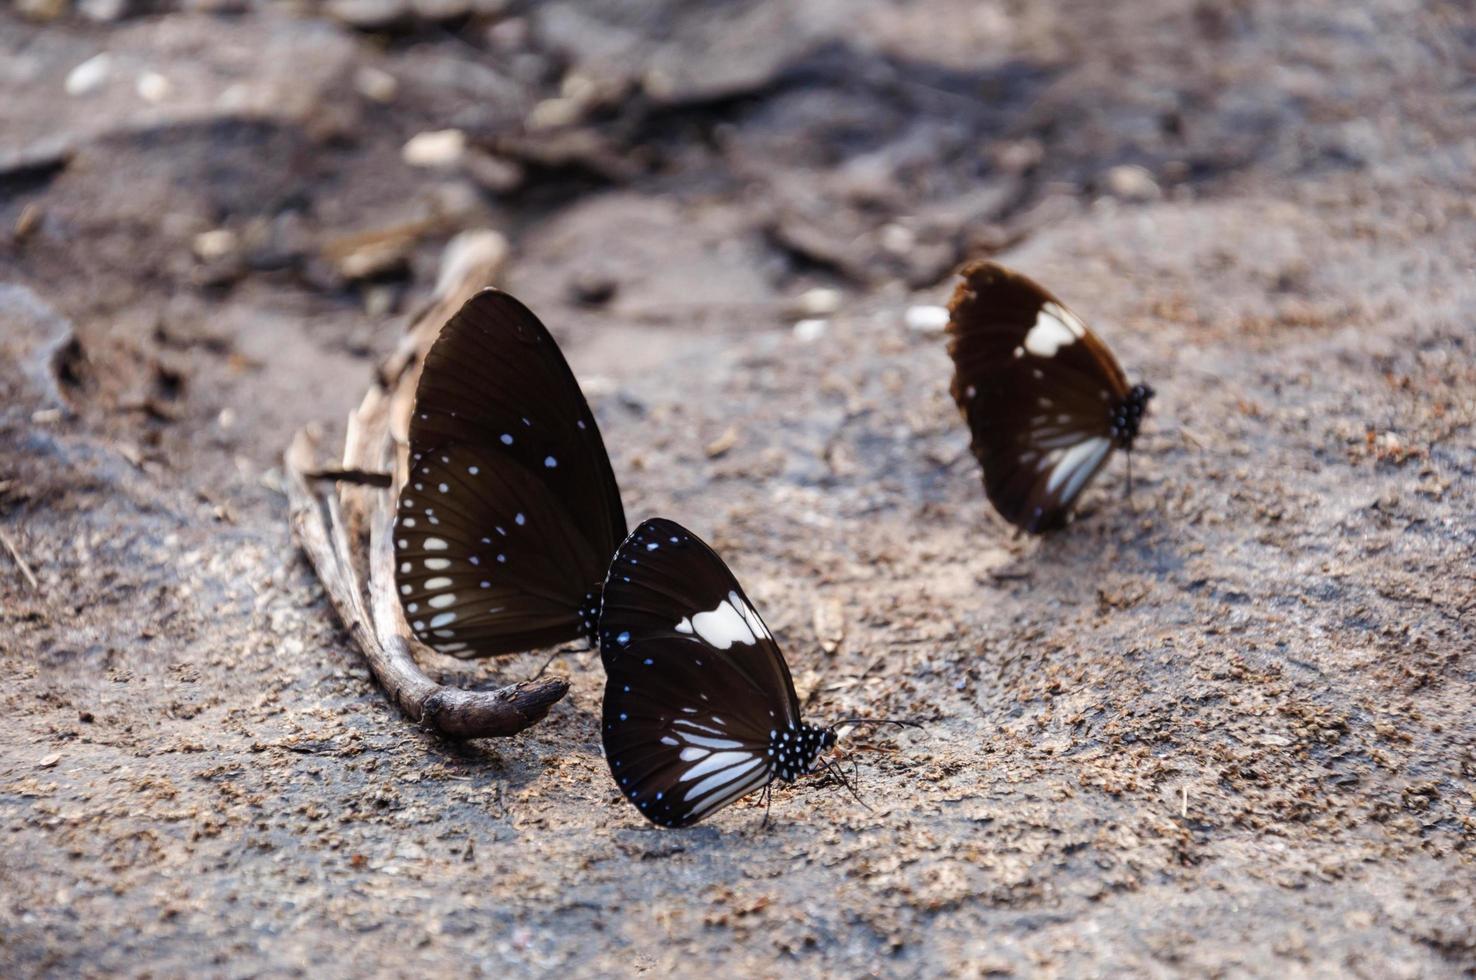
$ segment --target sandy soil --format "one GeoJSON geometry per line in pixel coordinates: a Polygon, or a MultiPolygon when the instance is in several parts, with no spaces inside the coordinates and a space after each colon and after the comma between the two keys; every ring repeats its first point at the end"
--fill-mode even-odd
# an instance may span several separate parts
{"type": "MultiPolygon", "coordinates": [[[[886,2],[593,4],[193,2],[19,4],[0,20],[0,529],[31,572],[0,552],[0,975],[692,974],[1453,976],[1476,971],[1476,435],[1476,139],[1470,82],[1476,29],[1463,3],[886,2]],[[448,745],[414,729],[377,691],[288,534],[278,460],[294,428],[318,420],[330,437],[433,283],[442,244],[456,231],[487,226],[510,239],[508,285],[558,334],[598,413],[633,523],[657,513],[686,522],[724,552],[787,651],[810,717],[921,716],[927,731],[848,741],[869,810],[819,779],[777,795],[769,828],[750,800],[687,832],[654,831],[616,796],[599,751],[597,657],[563,659],[573,687],[544,723],[512,740],[448,745]],[[1157,387],[1127,504],[1118,460],[1065,534],[1021,540],[989,512],[952,403],[941,335],[905,325],[910,306],[944,302],[956,263],[985,253],[1029,271],[1096,325],[1133,376],[1157,387]],[[419,148],[434,167],[404,162],[411,137],[451,127],[465,146],[419,148]],[[817,287],[836,291],[839,309],[797,332],[817,287]]],[[[481,664],[426,657],[435,675],[485,687],[532,674],[541,655],[481,664]]]]}

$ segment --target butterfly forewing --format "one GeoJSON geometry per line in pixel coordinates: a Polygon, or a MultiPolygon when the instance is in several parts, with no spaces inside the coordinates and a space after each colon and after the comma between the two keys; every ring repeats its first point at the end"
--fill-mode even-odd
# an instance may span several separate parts
{"type": "Polygon", "coordinates": [[[1112,424],[1114,412],[1130,396],[1125,376],[1107,347],[1062,303],[1037,283],[992,263],[967,265],[950,305],[949,350],[956,367],[951,391],[970,428],[973,450],[982,467],[988,498],[1006,519],[1033,534],[1064,524],[1076,499],[1118,444],[1112,424]]]}
{"type": "Polygon", "coordinates": [[[426,356],[410,427],[410,472],[398,504],[395,530],[396,582],[405,616],[418,640],[462,657],[516,652],[594,634],[594,595],[625,528],[619,493],[596,423],[574,378],[550,334],[525,306],[504,293],[487,289],[469,300],[444,328],[426,356]]]}
{"type": "Polygon", "coordinates": [[[801,758],[799,740],[815,738],[802,723],[789,670],[769,631],[722,560],[695,535],[671,521],[656,518],[640,525],[618,549],[605,582],[599,639],[607,676],[602,731],[607,760],[620,790],[647,818],[662,826],[686,826],[780,775],[810,764],[801,758]]]}
{"type": "Polygon", "coordinates": [[[409,432],[412,451],[449,442],[466,443],[492,449],[531,472],[560,500],[585,538],[607,559],[627,533],[619,492],[601,435],[578,383],[550,333],[532,312],[510,295],[490,288],[471,298],[445,326],[425,358],[409,432]]]}

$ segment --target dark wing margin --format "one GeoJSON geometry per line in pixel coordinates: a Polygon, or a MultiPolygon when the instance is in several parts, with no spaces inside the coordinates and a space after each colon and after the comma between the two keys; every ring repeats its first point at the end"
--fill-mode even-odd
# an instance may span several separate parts
{"type": "Polygon", "coordinates": [[[1126,378],[1107,347],[1052,294],[1028,278],[991,262],[976,262],[965,267],[951,302],[948,349],[956,367],[950,390],[969,427],[973,451],[982,468],[986,494],[1004,519],[1033,534],[1065,525],[1075,500],[1112,454],[1112,413],[1128,394],[1126,378]]]}
{"type": "Polygon", "coordinates": [[[441,651],[468,658],[518,652],[594,635],[594,599],[612,553],[626,532],[619,492],[597,424],[571,371],[549,332],[525,306],[505,293],[490,288],[476,295],[445,325],[425,357],[409,431],[410,475],[400,493],[395,530],[396,583],[404,613],[417,639],[441,651]]]}
{"type": "Polygon", "coordinates": [[[608,674],[601,727],[607,760],[620,791],[650,820],[662,826],[686,826],[767,783],[776,776],[772,743],[777,733],[799,725],[799,707],[788,668],[773,637],[724,563],[705,543],[675,522],[656,518],[640,525],[617,551],[605,583],[600,625],[601,654],[608,674]]]}

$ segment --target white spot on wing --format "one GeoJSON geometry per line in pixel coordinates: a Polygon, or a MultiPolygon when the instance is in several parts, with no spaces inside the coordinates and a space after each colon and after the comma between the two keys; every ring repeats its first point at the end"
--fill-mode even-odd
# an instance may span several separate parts
{"type": "Polygon", "coordinates": [[[1034,325],[1025,338],[1023,347],[1034,355],[1045,358],[1053,357],[1061,347],[1068,346],[1084,335],[1085,329],[1080,320],[1057,304],[1048,302],[1041,307],[1034,325]]]}
{"type": "Polygon", "coordinates": [[[695,633],[705,642],[716,649],[727,650],[735,644],[754,645],[760,637],[768,638],[769,634],[755,611],[735,592],[730,592],[727,599],[723,600],[712,610],[697,613],[689,619],[685,617],[674,627],[680,633],[695,633]]]}
{"type": "Polygon", "coordinates": [[[439,551],[447,550],[448,546],[447,542],[443,539],[436,537],[427,537],[424,541],[424,547],[426,550],[439,551]]]}

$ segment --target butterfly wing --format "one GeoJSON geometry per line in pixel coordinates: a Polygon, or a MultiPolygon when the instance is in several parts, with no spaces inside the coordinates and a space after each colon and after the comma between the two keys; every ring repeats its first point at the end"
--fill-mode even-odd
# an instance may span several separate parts
{"type": "Polygon", "coordinates": [[[670,520],[654,519],[642,523],[621,546],[611,564],[604,589],[599,638],[607,675],[602,730],[607,761],[622,793],[654,824],[673,827],[690,825],[732,801],[771,782],[782,764],[774,747],[800,729],[800,709],[787,665],[771,634],[722,560],[691,532],[670,520]]]}
{"type": "Polygon", "coordinates": [[[395,533],[397,584],[406,618],[418,639],[437,649],[461,656],[488,656],[550,645],[594,633],[594,612],[590,596],[603,577],[610,556],[625,534],[625,518],[613,472],[592,412],[552,336],[529,310],[509,295],[489,288],[471,298],[443,329],[426,356],[409,431],[411,471],[399,501],[395,533]]]}
{"type": "Polygon", "coordinates": [[[973,451],[983,470],[987,496],[1003,517],[1024,530],[1037,533],[1064,525],[1081,492],[1106,462],[1115,446],[1113,414],[1129,395],[1126,378],[1108,348],[1062,303],[1032,280],[992,263],[981,262],[968,265],[950,303],[949,352],[956,366],[951,391],[970,428],[973,451]]]}

